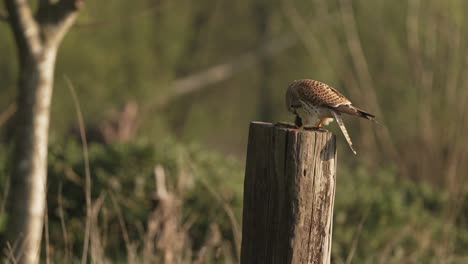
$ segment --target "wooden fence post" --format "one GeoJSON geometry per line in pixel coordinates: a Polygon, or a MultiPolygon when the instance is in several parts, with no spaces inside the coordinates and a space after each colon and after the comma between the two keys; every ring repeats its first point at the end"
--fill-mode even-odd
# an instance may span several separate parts
{"type": "Polygon", "coordinates": [[[335,136],[330,132],[298,130],[261,122],[252,122],[250,126],[244,188],[243,219],[241,254],[241,264],[274,263],[319,263],[326,264],[330,263],[332,237],[332,223],[336,181],[336,143],[335,136]]]}

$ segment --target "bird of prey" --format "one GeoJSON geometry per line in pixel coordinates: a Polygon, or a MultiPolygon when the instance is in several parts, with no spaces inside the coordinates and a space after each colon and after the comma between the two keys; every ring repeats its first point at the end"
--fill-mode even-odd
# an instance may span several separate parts
{"type": "Polygon", "coordinates": [[[295,115],[295,125],[299,128],[308,125],[315,129],[320,129],[323,125],[327,125],[335,119],[354,154],[357,154],[352,145],[351,139],[340,116],[343,113],[375,121],[375,116],[371,114],[354,107],[350,101],[332,87],[324,83],[314,80],[308,79],[294,80],[288,87],[286,94],[286,99],[287,109],[295,115]]]}

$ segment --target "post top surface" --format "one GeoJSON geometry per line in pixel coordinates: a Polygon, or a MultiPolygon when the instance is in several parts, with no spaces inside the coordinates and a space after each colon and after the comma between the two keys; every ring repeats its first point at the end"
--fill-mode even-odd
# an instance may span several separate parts
{"type": "Polygon", "coordinates": [[[256,126],[272,128],[283,130],[285,130],[289,132],[304,133],[314,133],[323,134],[321,133],[329,134],[333,134],[333,133],[325,129],[321,129],[319,130],[310,128],[302,129],[304,128],[299,129],[294,126],[294,125],[290,123],[278,122],[273,124],[273,123],[258,121],[253,121],[252,120],[251,125],[256,126]]]}

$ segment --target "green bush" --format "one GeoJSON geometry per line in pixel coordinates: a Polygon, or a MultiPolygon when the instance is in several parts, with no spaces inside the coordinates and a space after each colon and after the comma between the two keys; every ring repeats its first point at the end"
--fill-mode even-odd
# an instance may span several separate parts
{"type": "MultiPolygon", "coordinates": [[[[192,222],[188,232],[194,251],[198,250],[203,244],[212,223],[216,223],[219,227],[223,238],[231,243],[231,248],[234,249],[233,231],[229,217],[224,208],[224,203],[235,212],[236,222],[240,224],[242,200],[242,169],[240,163],[233,159],[206,152],[196,145],[185,147],[170,140],[156,144],[141,141],[130,144],[118,144],[106,145],[94,143],[89,145],[89,155],[92,183],[92,199],[96,199],[102,194],[106,196],[100,216],[101,223],[106,226],[106,256],[113,258],[121,258],[125,248],[121,229],[119,225],[117,212],[109,196],[114,196],[121,209],[131,240],[142,242],[144,230],[155,202],[153,198],[155,190],[154,165],[161,165],[166,170],[168,191],[173,192],[182,203],[181,216],[181,224],[192,222]]],[[[82,250],[83,230],[86,214],[86,203],[84,193],[84,164],[81,145],[71,139],[64,144],[54,144],[49,155],[48,205],[49,209],[51,240],[61,243],[63,235],[60,225],[58,197],[60,187],[63,195],[63,207],[70,240],[74,241],[74,255],[79,256],[82,250]]]]}
{"type": "Polygon", "coordinates": [[[353,263],[376,263],[380,261],[387,263],[407,263],[409,259],[414,263],[438,263],[450,260],[454,263],[464,263],[468,256],[466,249],[468,245],[468,220],[466,211],[467,205],[467,193],[458,205],[460,209],[454,210],[451,205],[447,191],[439,190],[424,183],[418,183],[395,176],[394,169],[385,169],[372,173],[360,168],[348,169],[339,169],[337,180],[333,238],[333,259],[338,260],[345,260],[352,254],[353,263]]]}
{"type": "MultiPolygon", "coordinates": [[[[155,190],[154,165],[162,165],[166,171],[168,191],[175,195],[180,202],[179,228],[184,229],[189,240],[190,259],[196,258],[198,250],[204,246],[214,223],[219,229],[222,240],[210,254],[208,258],[213,264],[236,258],[235,245],[242,213],[243,165],[238,160],[205,150],[198,145],[182,145],[170,139],[156,144],[144,141],[107,145],[92,142],[89,147],[89,157],[91,173],[93,205],[102,196],[103,202],[98,212],[97,225],[105,258],[115,261],[121,261],[128,257],[118,212],[120,210],[130,240],[135,246],[137,254],[141,254],[148,220],[155,205],[154,194],[155,190]],[[227,246],[228,251],[219,249],[227,246]],[[234,218],[230,218],[229,213],[233,213],[234,218]]],[[[340,165],[338,169],[332,252],[333,263],[345,263],[349,259],[353,263],[399,263],[403,262],[430,263],[447,261],[451,263],[466,263],[468,243],[468,198],[467,191],[460,199],[452,200],[447,192],[425,184],[402,179],[392,168],[382,168],[372,172],[359,167],[340,165]]],[[[73,139],[63,142],[56,142],[50,147],[48,189],[48,223],[50,239],[49,246],[56,262],[62,260],[66,254],[77,260],[81,257],[86,216],[86,202],[84,192],[84,164],[81,144],[73,139]],[[66,253],[60,214],[62,208],[65,228],[67,232],[67,245],[70,250],[66,253]],[[61,207],[58,201],[59,194],[64,198],[61,207]]],[[[0,165],[1,191],[5,189],[7,151],[0,151],[0,165]]]]}

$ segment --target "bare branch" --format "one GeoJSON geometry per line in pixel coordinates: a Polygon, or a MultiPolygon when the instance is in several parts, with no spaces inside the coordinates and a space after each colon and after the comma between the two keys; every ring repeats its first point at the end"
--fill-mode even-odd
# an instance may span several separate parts
{"type": "Polygon", "coordinates": [[[142,109],[141,114],[144,118],[150,116],[146,114],[164,107],[174,100],[178,98],[206,88],[212,85],[228,79],[239,72],[246,69],[254,66],[258,64],[263,57],[272,57],[281,53],[289,49],[299,42],[295,34],[286,34],[268,42],[258,49],[253,51],[247,52],[227,62],[216,65],[205,70],[200,71],[185,77],[175,80],[172,84],[172,91],[169,95],[158,98],[154,101],[150,102],[142,109]]]}
{"type": "Polygon", "coordinates": [[[60,20],[64,20],[69,16],[82,8],[84,4],[84,0],[62,0],[51,6],[56,8],[57,12],[57,18],[60,22],[60,20]]]}
{"type": "Polygon", "coordinates": [[[175,80],[172,85],[173,89],[173,93],[166,97],[160,99],[153,103],[147,110],[162,107],[168,103],[173,99],[183,95],[189,94],[214,84],[225,80],[231,77],[235,74],[240,71],[258,64],[262,57],[272,57],[290,48],[297,43],[297,39],[295,35],[287,34],[269,42],[257,50],[253,51],[247,52],[226,63],[222,63],[202,71],[193,74],[183,78],[175,80]]]}
{"type": "Polygon", "coordinates": [[[222,81],[230,77],[238,71],[258,63],[261,57],[269,57],[277,54],[293,46],[297,41],[296,37],[292,35],[286,35],[264,45],[260,50],[245,53],[232,61],[215,66],[206,70],[184,78],[176,80],[173,85],[176,94],[179,95],[189,93],[199,89],[202,87],[222,81]]]}
{"type": "Polygon", "coordinates": [[[48,0],[40,0],[37,15],[37,22],[34,17],[27,0],[5,0],[8,16],[4,16],[0,14],[0,20],[5,20],[10,21],[17,42],[20,49],[26,51],[30,54],[38,54],[41,50],[43,45],[43,41],[51,41],[57,43],[62,39],[65,33],[73,23],[76,17],[78,10],[84,5],[84,0],[63,0],[53,3],[48,0]]]}
{"type": "Polygon", "coordinates": [[[34,18],[31,10],[27,0],[5,0],[5,5],[8,13],[8,17],[12,27],[19,49],[26,51],[31,54],[38,54],[41,48],[41,44],[39,34],[39,27],[34,18]]]}
{"type": "Polygon", "coordinates": [[[50,3],[46,0],[44,0],[42,5],[40,5],[37,14],[37,19],[40,25],[41,25],[42,35],[45,41],[55,43],[59,43],[65,34],[74,22],[79,11],[84,4],[84,0],[62,0],[55,3],[50,3]]]}
{"type": "Polygon", "coordinates": [[[38,10],[43,10],[47,9],[50,4],[51,4],[49,0],[39,0],[38,3],[39,1],[38,6],[38,10]]]}

